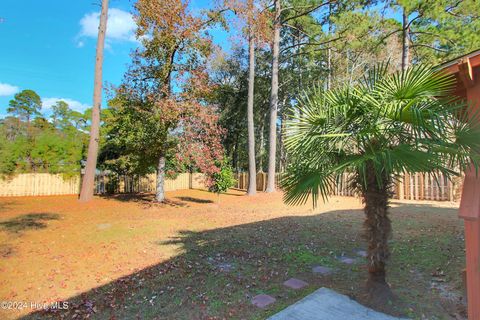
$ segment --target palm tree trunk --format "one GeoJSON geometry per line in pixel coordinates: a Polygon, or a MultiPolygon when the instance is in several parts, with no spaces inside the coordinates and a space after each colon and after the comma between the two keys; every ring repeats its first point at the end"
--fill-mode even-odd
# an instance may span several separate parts
{"type": "Polygon", "coordinates": [[[165,176],[165,168],[166,160],[164,156],[163,155],[159,157],[159,159],[157,167],[157,171],[156,190],[156,195],[155,200],[158,202],[163,202],[165,199],[165,192],[164,188],[165,176]]]}
{"type": "Polygon", "coordinates": [[[388,216],[390,179],[387,175],[382,177],[383,186],[379,186],[372,163],[367,166],[366,180],[366,188],[363,192],[363,196],[365,204],[364,210],[366,217],[364,225],[365,229],[365,235],[368,245],[367,259],[369,276],[367,282],[367,288],[371,298],[376,300],[391,299],[392,295],[389,287],[386,281],[386,263],[390,254],[388,242],[391,236],[391,222],[388,216]]]}
{"type": "Polygon", "coordinates": [[[79,200],[83,202],[89,201],[93,198],[96,167],[98,154],[100,125],[100,112],[102,83],[102,72],[104,44],[107,24],[108,8],[108,0],[102,0],[102,6],[97,43],[94,85],[93,105],[92,112],[92,117],[88,150],[86,167],[82,182],[82,185],[79,200]]]}
{"type": "Polygon", "coordinates": [[[256,194],[256,169],[255,144],[254,121],[254,114],[253,110],[254,98],[254,90],[255,68],[255,44],[253,31],[250,25],[249,44],[249,68],[248,91],[247,117],[248,129],[248,145],[249,177],[249,182],[248,186],[247,195],[252,195],[256,194]]]}
{"type": "Polygon", "coordinates": [[[268,171],[267,180],[267,185],[266,192],[270,193],[275,191],[275,176],[276,164],[277,122],[278,96],[279,82],[278,84],[279,62],[279,45],[280,41],[281,17],[281,7],[280,0],[274,0],[275,10],[274,33],[272,49],[272,73],[271,86],[270,109],[269,147],[268,171]]]}

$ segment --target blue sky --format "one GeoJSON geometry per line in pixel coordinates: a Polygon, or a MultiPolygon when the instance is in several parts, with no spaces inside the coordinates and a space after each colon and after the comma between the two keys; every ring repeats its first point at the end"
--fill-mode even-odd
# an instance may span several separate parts
{"type": "MultiPolygon", "coordinates": [[[[48,115],[50,106],[60,99],[66,101],[73,110],[82,111],[91,106],[92,100],[96,40],[101,0],[0,0],[0,37],[1,41],[0,60],[0,118],[5,116],[9,101],[16,92],[25,89],[35,90],[41,97],[44,104],[42,111],[48,115]]],[[[120,82],[130,60],[130,51],[138,45],[134,38],[135,24],[131,15],[133,0],[110,0],[110,7],[104,63],[103,82],[116,84],[120,82]]],[[[230,35],[218,27],[210,31],[215,43],[228,52],[231,45],[230,35]]],[[[207,8],[215,0],[190,0],[191,9],[196,10],[207,8]]]]}
{"type": "MultiPolygon", "coordinates": [[[[8,102],[18,90],[29,89],[35,90],[41,97],[44,103],[42,111],[48,114],[48,107],[57,100],[65,100],[74,109],[82,111],[89,107],[92,102],[96,36],[98,24],[99,0],[0,0],[0,37],[1,41],[0,60],[0,118],[5,116],[8,102]]],[[[133,3],[131,0],[110,0],[110,7],[104,63],[103,81],[118,85],[130,60],[130,51],[137,46],[133,35],[135,24],[130,15],[133,3]]],[[[213,32],[215,43],[226,44],[227,36],[217,29],[213,32]]],[[[207,7],[207,0],[193,0],[192,5],[195,9],[207,7]]]]}

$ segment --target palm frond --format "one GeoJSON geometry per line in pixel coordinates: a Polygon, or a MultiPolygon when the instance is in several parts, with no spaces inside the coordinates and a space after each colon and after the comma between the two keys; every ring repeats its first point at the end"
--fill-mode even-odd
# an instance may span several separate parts
{"type": "Polygon", "coordinates": [[[300,113],[286,124],[285,137],[285,145],[292,161],[281,184],[285,191],[285,201],[294,204],[304,203],[310,196],[315,206],[320,197],[326,199],[330,194],[336,177],[345,172],[355,173],[358,181],[356,188],[366,189],[367,167],[372,170],[379,185],[387,183],[403,172],[440,172],[448,178],[467,167],[470,163],[479,164],[479,158],[475,152],[480,150],[480,129],[474,124],[480,117],[472,111],[460,100],[451,96],[451,89],[455,80],[450,76],[436,72],[428,66],[418,66],[391,75],[387,74],[387,65],[380,65],[369,72],[361,83],[354,88],[344,87],[327,91],[317,88],[306,92],[299,100],[300,113]]]}

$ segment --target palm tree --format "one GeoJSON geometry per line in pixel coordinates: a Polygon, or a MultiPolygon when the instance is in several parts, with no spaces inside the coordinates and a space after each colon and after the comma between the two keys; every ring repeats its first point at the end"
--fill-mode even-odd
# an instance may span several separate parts
{"type": "Polygon", "coordinates": [[[287,124],[285,133],[286,147],[291,160],[285,176],[280,183],[285,191],[284,200],[291,204],[305,203],[310,197],[315,207],[320,196],[325,200],[332,192],[332,188],[337,178],[344,173],[353,173],[349,187],[363,196],[365,216],[365,235],[368,245],[368,277],[367,288],[371,298],[376,300],[393,298],[386,280],[386,264],[390,254],[387,240],[391,237],[391,223],[389,217],[389,202],[393,182],[404,172],[427,172],[433,174],[441,172],[449,178],[458,174],[472,162],[476,167],[478,158],[474,158],[472,150],[480,150],[480,131],[473,124],[478,117],[470,112],[470,108],[456,99],[450,90],[454,84],[455,79],[425,66],[418,66],[393,74],[387,74],[387,66],[383,65],[369,72],[355,87],[347,87],[325,91],[316,88],[306,93],[300,101],[301,112],[287,124]]]}

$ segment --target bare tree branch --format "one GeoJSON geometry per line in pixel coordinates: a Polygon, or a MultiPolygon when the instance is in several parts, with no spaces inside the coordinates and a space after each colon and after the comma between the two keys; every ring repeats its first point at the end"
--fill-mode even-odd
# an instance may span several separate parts
{"type": "Polygon", "coordinates": [[[312,7],[303,12],[297,14],[293,16],[287,18],[282,21],[282,24],[287,22],[288,21],[304,16],[309,14],[326,5],[330,4],[331,2],[335,2],[335,0],[331,0],[312,7]]]}
{"type": "Polygon", "coordinates": [[[438,48],[428,44],[414,44],[410,46],[411,48],[420,47],[424,47],[437,51],[447,53],[450,51],[444,49],[438,48]]]}
{"type": "Polygon", "coordinates": [[[334,42],[343,38],[345,37],[341,36],[339,37],[322,42],[305,42],[292,45],[288,46],[289,47],[283,48],[280,52],[280,54],[287,50],[300,46],[307,45],[316,45],[321,46],[328,43],[334,42]]]}

